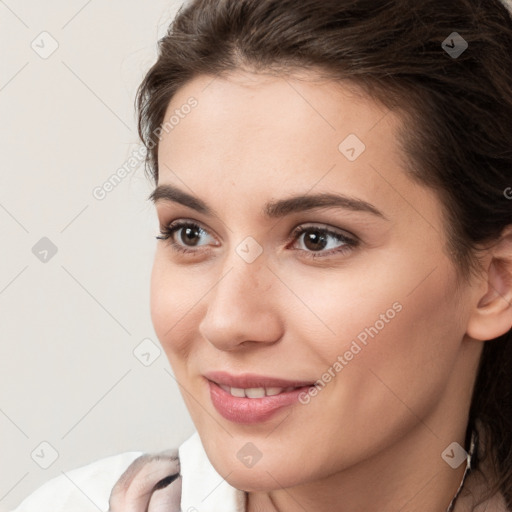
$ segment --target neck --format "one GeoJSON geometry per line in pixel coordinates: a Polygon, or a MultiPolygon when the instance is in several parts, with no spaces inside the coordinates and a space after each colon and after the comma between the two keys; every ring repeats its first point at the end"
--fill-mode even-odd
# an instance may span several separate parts
{"type": "Polygon", "coordinates": [[[354,466],[345,469],[319,481],[312,482],[287,489],[281,489],[264,493],[248,493],[246,508],[247,512],[290,512],[300,510],[321,510],[327,512],[416,512],[421,509],[436,512],[445,512],[459,488],[466,466],[465,461],[458,467],[454,469],[445,462],[441,454],[454,440],[464,448],[465,425],[447,427],[441,423],[439,429],[431,430],[423,423],[419,423],[405,435],[393,443],[389,443],[386,449],[354,466]]]}

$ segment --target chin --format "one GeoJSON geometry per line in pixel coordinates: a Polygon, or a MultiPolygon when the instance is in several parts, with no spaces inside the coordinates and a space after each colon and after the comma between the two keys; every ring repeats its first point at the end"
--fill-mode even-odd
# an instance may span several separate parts
{"type": "Polygon", "coordinates": [[[246,467],[239,460],[233,461],[233,458],[225,459],[222,454],[218,459],[214,453],[213,457],[209,455],[210,461],[218,473],[224,476],[225,480],[233,487],[240,490],[248,492],[262,492],[292,487],[302,484],[308,481],[313,476],[310,474],[305,474],[294,472],[294,465],[297,470],[300,463],[298,462],[291,465],[283,465],[283,457],[271,459],[267,458],[264,462],[263,458],[252,467],[246,467]]]}
{"type": "Polygon", "coordinates": [[[246,492],[267,492],[281,489],[284,487],[289,488],[301,483],[290,478],[291,475],[286,475],[287,480],[283,481],[281,473],[275,473],[269,470],[268,473],[264,468],[257,473],[254,473],[254,468],[243,471],[234,471],[224,479],[233,487],[246,492]]]}

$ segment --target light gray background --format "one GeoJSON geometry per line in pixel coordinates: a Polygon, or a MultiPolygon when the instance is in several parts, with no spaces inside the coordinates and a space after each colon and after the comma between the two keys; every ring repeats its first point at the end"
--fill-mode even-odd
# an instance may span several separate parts
{"type": "Polygon", "coordinates": [[[64,1],[0,0],[0,237],[0,350],[0,511],[8,511],[44,482],[65,471],[123,451],[153,451],[177,446],[195,431],[163,351],[156,359],[158,342],[151,323],[149,308],[149,279],[158,230],[156,214],[147,197],[152,188],[140,165],[101,201],[93,198],[92,189],[103,184],[139,148],[133,103],[137,86],[156,58],[157,43],[182,2],[178,0],[127,1],[83,0],[64,1]],[[45,236],[57,246],[57,253],[43,263],[31,250],[45,236]],[[50,57],[44,59],[30,46],[33,42],[48,51],[51,41],[38,36],[46,30],[60,45],[50,57]],[[148,367],[135,357],[134,350],[147,337],[151,356],[140,356],[153,362],[148,367]],[[59,455],[47,470],[39,466],[51,461],[52,450],[40,444],[47,441],[59,455]]]}

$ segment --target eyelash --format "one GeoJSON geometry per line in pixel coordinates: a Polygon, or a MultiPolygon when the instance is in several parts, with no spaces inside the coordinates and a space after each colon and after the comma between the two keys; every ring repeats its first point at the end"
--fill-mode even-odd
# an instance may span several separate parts
{"type": "MultiPolygon", "coordinates": [[[[293,231],[291,236],[291,240],[297,239],[303,234],[312,231],[318,232],[325,235],[331,236],[339,242],[343,242],[344,245],[328,251],[309,251],[302,249],[294,249],[304,252],[307,258],[314,259],[329,257],[338,254],[344,254],[352,250],[359,245],[359,241],[355,238],[351,238],[340,233],[324,227],[308,226],[300,226],[293,231]]],[[[189,227],[196,228],[203,233],[208,232],[196,223],[183,221],[177,221],[160,229],[160,235],[155,237],[159,240],[167,241],[172,250],[184,254],[196,254],[200,251],[193,249],[189,249],[175,242],[172,238],[174,234],[181,229],[189,227]]]]}

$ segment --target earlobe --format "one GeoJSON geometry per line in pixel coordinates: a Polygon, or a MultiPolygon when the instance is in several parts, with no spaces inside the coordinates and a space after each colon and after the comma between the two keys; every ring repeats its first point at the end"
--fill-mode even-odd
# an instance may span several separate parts
{"type": "Polygon", "coordinates": [[[512,226],[508,226],[504,231],[498,242],[490,249],[492,257],[487,271],[484,276],[487,280],[486,292],[479,298],[468,322],[467,333],[471,338],[483,341],[495,339],[509,331],[512,327],[512,226]]]}

